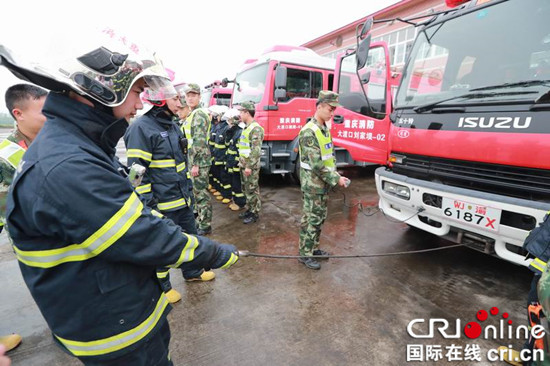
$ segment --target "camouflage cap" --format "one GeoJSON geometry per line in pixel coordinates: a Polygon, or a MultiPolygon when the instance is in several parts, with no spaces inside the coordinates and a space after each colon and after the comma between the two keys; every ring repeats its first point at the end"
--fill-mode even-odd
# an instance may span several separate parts
{"type": "Polygon", "coordinates": [[[326,103],[334,107],[338,107],[342,105],[339,104],[338,96],[339,97],[337,93],[331,91],[323,90],[319,92],[318,101],[318,103],[326,103]]]}
{"type": "Polygon", "coordinates": [[[199,85],[194,83],[189,83],[191,84],[187,84],[186,89],[186,94],[192,92],[192,93],[201,94],[201,89],[199,85]]]}
{"type": "Polygon", "coordinates": [[[244,110],[253,111],[255,110],[255,106],[254,102],[250,101],[245,101],[247,102],[242,102],[238,107],[239,110],[244,110]]]}

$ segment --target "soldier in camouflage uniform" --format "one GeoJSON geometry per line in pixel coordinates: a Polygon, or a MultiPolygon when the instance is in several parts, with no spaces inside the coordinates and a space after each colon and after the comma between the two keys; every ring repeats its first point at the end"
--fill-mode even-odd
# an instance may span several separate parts
{"type": "Polygon", "coordinates": [[[188,162],[191,167],[191,177],[193,184],[193,191],[197,214],[198,235],[207,235],[211,233],[212,207],[208,190],[209,180],[209,172],[211,164],[211,155],[208,142],[210,133],[211,124],[210,117],[207,111],[199,107],[200,99],[200,87],[196,84],[188,84],[186,91],[186,103],[190,107],[191,113],[187,117],[182,127],[188,142],[188,162]]]}
{"type": "Polygon", "coordinates": [[[327,216],[328,190],[338,184],[343,187],[347,186],[349,180],[337,173],[330,128],[326,125],[333,118],[334,110],[338,105],[338,94],[330,91],[320,91],[316,106],[316,112],[314,116],[301,130],[299,136],[300,181],[303,199],[303,212],[301,223],[299,246],[300,262],[310,269],[320,269],[320,263],[311,255],[328,255],[328,253],[318,248],[322,226],[327,216]]]}
{"type": "MultiPolygon", "coordinates": [[[[0,143],[0,232],[4,229],[7,193],[11,184],[17,167],[28,147],[34,139],[46,121],[46,117],[42,113],[42,109],[48,92],[36,86],[28,84],[16,84],[7,89],[5,96],[5,102],[8,110],[16,122],[16,127],[9,137],[0,143]]],[[[12,335],[0,336],[0,344],[5,346],[7,352],[20,344],[21,338],[17,333],[12,335]]]]}
{"type": "Polygon", "coordinates": [[[259,183],[261,148],[264,136],[264,129],[254,120],[255,110],[254,102],[250,101],[241,103],[239,107],[241,120],[247,124],[241,134],[238,147],[239,151],[239,164],[241,171],[242,188],[246,198],[248,209],[247,211],[238,216],[243,219],[243,223],[248,224],[256,222],[259,218],[259,212],[261,207],[259,183]]]}

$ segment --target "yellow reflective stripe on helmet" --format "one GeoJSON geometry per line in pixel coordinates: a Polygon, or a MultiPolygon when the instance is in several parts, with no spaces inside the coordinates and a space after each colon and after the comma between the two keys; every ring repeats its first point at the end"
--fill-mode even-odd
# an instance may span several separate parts
{"type": "Polygon", "coordinates": [[[13,168],[17,168],[17,167],[22,159],[25,152],[25,149],[16,143],[6,139],[0,145],[0,157],[7,161],[13,168]]]}
{"type": "Polygon", "coordinates": [[[135,188],[137,189],[135,189],[137,193],[142,194],[151,192],[151,184],[145,184],[147,185],[142,185],[135,188]]]}
{"type": "Polygon", "coordinates": [[[541,272],[543,272],[547,265],[547,263],[543,261],[538,258],[535,258],[530,264],[529,266],[534,268],[541,272]]]}
{"type": "Polygon", "coordinates": [[[147,161],[151,161],[152,159],[152,153],[147,152],[139,149],[128,149],[127,152],[127,157],[130,158],[139,158],[147,161]]]}
{"type": "Polygon", "coordinates": [[[143,205],[136,193],[132,193],[121,209],[110,218],[105,224],[89,237],[82,244],[73,244],[66,247],[56,249],[35,251],[25,251],[18,249],[15,245],[13,246],[19,261],[31,267],[50,268],[68,262],[83,261],[94,257],[100,254],[116,242],[119,238],[125,234],[142,213],[143,205]]]}
{"type": "Polygon", "coordinates": [[[155,328],[169,303],[165,295],[163,293],[159,299],[154,310],[147,319],[134,328],[119,334],[103,339],[91,341],[75,341],[62,338],[56,335],[55,336],[74,356],[95,356],[108,354],[123,349],[132,345],[144,338],[155,328]]]}
{"type": "Polygon", "coordinates": [[[187,200],[186,202],[185,198],[182,198],[177,200],[166,202],[159,202],[157,206],[160,210],[166,210],[175,208],[187,205],[187,200]]]}
{"type": "Polygon", "coordinates": [[[231,253],[230,259],[222,266],[219,268],[223,269],[227,268],[234,264],[238,259],[238,255],[237,257],[234,253],[231,253]]]}
{"type": "Polygon", "coordinates": [[[168,276],[169,272],[169,268],[167,268],[163,270],[157,270],[156,274],[157,278],[162,279],[166,278],[168,276]]]}
{"type": "Polygon", "coordinates": [[[183,162],[182,163],[177,165],[176,167],[176,171],[178,172],[182,171],[186,168],[186,164],[187,163],[183,162]]]}
{"type": "Polygon", "coordinates": [[[148,166],[151,168],[165,168],[176,167],[176,163],[174,159],[164,159],[162,160],[151,160],[151,164],[148,166]]]}
{"type": "Polygon", "coordinates": [[[194,250],[198,247],[199,243],[198,239],[194,236],[192,236],[182,233],[187,239],[187,243],[182,251],[178,260],[175,264],[167,266],[173,268],[178,268],[183,263],[191,261],[194,259],[194,250]]]}

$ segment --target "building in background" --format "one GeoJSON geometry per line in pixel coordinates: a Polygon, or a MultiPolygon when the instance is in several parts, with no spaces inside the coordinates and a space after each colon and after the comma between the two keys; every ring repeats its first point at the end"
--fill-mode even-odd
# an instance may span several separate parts
{"type": "MultiPolygon", "coordinates": [[[[356,47],[356,28],[371,17],[376,20],[398,18],[403,19],[425,15],[429,16],[430,14],[448,9],[444,0],[403,0],[376,12],[365,16],[347,25],[321,36],[302,45],[315,51],[320,55],[333,58],[347,49],[356,47]]],[[[385,41],[388,45],[393,75],[393,78],[398,79],[406,60],[406,56],[411,48],[416,35],[417,30],[414,26],[398,21],[374,24],[372,32],[372,42],[385,41]]],[[[438,58],[438,52],[445,52],[441,49],[434,48],[428,57],[438,58]]],[[[397,87],[398,80],[392,80],[393,89],[397,87]]]]}

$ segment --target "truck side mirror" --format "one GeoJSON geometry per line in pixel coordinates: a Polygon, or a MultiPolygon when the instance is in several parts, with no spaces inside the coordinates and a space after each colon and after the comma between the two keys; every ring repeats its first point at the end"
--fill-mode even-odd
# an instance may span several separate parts
{"type": "Polygon", "coordinates": [[[287,95],[287,93],[285,89],[279,88],[274,90],[274,99],[277,101],[286,99],[287,95]]]}
{"type": "Polygon", "coordinates": [[[275,81],[275,87],[276,89],[281,88],[286,89],[287,79],[287,68],[283,66],[279,66],[276,68],[275,81]]]}
{"type": "Polygon", "coordinates": [[[356,52],[357,66],[357,70],[361,69],[366,65],[368,57],[371,40],[371,35],[369,34],[366,38],[362,40],[358,47],[356,52]]]}
{"type": "Polygon", "coordinates": [[[372,28],[373,22],[373,18],[369,18],[364,24],[359,35],[360,38],[363,38],[372,28]]]}
{"type": "Polygon", "coordinates": [[[276,68],[275,79],[275,85],[274,98],[277,102],[280,100],[286,99],[287,93],[286,94],[287,76],[287,68],[283,66],[279,66],[276,68]]]}

